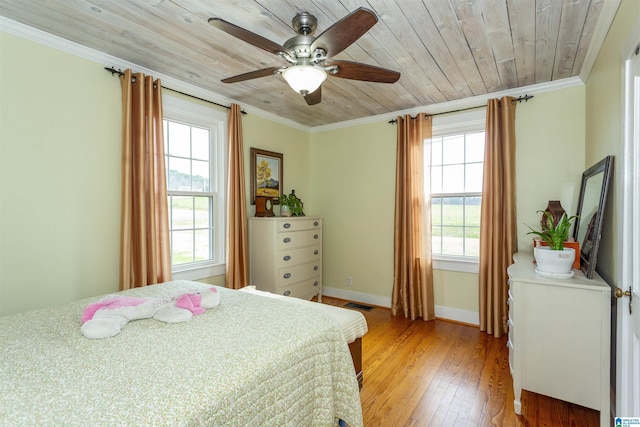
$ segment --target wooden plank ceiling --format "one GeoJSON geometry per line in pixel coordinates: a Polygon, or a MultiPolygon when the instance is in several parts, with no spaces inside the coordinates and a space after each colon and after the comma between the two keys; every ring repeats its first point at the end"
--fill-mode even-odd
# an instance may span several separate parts
{"type": "Polygon", "coordinates": [[[111,55],[234,100],[311,127],[419,107],[513,88],[580,76],[605,0],[252,0],[1,0],[0,15],[111,55]],[[286,64],[283,59],[241,41],[209,25],[208,18],[218,17],[247,29],[279,44],[296,35],[290,23],[296,13],[306,11],[316,16],[318,25],[315,36],[358,7],[370,8],[380,19],[365,35],[335,58],[366,63],[401,72],[401,79],[393,84],[371,83],[329,77],[322,86],[323,98],[320,104],[311,107],[277,75],[231,84],[221,83],[220,79],[258,69],[286,64]]]}

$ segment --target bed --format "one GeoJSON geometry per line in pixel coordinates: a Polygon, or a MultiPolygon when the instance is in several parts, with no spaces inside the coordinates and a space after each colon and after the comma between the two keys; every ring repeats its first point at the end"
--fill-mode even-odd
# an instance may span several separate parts
{"type": "MultiPolygon", "coordinates": [[[[131,321],[116,337],[91,341],[80,333],[80,318],[85,307],[100,298],[88,299],[53,308],[0,317],[0,420],[7,425],[128,425],[295,426],[335,426],[339,418],[354,427],[363,425],[357,380],[345,333],[336,318],[321,309],[301,310],[298,300],[266,297],[248,289],[243,292],[218,287],[221,297],[220,305],[184,323],[168,324],[152,319],[131,321]]],[[[206,290],[210,285],[187,281],[175,281],[131,290],[118,294],[136,297],[165,297],[206,290]]]]}

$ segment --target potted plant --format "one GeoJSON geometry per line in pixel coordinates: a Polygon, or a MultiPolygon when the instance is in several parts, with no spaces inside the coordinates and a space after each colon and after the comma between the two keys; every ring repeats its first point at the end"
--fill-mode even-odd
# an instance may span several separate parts
{"type": "Polygon", "coordinates": [[[280,212],[281,216],[304,216],[303,208],[303,204],[301,200],[295,195],[295,190],[292,190],[291,194],[287,195],[283,193],[279,198],[280,208],[280,212]]]}
{"type": "Polygon", "coordinates": [[[556,223],[550,212],[545,211],[546,223],[542,222],[542,231],[536,231],[527,225],[531,231],[526,234],[534,234],[541,238],[549,246],[538,246],[534,248],[534,256],[537,263],[537,267],[536,272],[542,274],[562,276],[568,277],[573,275],[571,270],[575,257],[575,250],[572,248],[565,248],[564,244],[568,237],[569,231],[573,222],[578,216],[574,216],[568,217],[565,212],[556,223]]]}

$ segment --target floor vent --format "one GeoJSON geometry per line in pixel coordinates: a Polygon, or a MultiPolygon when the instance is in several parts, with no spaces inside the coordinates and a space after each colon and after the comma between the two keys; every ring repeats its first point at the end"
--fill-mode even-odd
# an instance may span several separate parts
{"type": "Polygon", "coordinates": [[[369,311],[373,309],[373,307],[367,305],[351,302],[344,304],[345,307],[350,308],[360,309],[362,310],[369,311]]]}

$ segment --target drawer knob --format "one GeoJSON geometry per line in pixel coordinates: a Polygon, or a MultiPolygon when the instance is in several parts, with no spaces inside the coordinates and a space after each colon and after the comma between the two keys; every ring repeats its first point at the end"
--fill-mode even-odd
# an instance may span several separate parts
{"type": "Polygon", "coordinates": [[[318,255],[319,251],[317,249],[315,250],[314,251],[314,255],[318,255]]]}
{"type": "Polygon", "coordinates": [[[291,224],[289,223],[284,223],[283,226],[286,230],[287,229],[291,227],[291,224]]]}
{"type": "Polygon", "coordinates": [[[289,296],[291,292],[292,291],[288,290],[284,292],[285,297],[286,296],[289,296]]]}
{"type": "Polygon", "coordinates": [[[284,238],[283,241],[285,243],[290,243],[291,239],[288,237],[286,238],[284,238]]]}
{"type": "Polygon", "coordinates": [[[314,281],[313,285],[316,286],[318,286],[318,281],[314,281]]]}
{"type": "Polygon", "coordinates": [[[289,261],[291,258],[291,256],[287,255],[283,257],[284,262],[285,261],[289,261]]]}
{"type": "Polygon", "coordinates": [[[314,234],[314,239],[318,239],[319,237],[319,235],[318,234],[314,234]]]}
{"type": "Polygon", "coordinates": [[[318,226],[319,224],[319,222],[318,221],[314,221],[314,226],[318,226]]]}
{"type": "Polygon", "coordinates": [[[316,265],[314,267],[314,271],[317,271],[319,267],[316,265]]]}
{"type": "Polygon", "coordinates": [[[286,279],[289,279],[291,277],[291,273],[286,273],[282,276],[286,279]]]}

